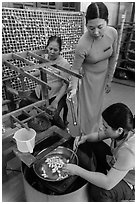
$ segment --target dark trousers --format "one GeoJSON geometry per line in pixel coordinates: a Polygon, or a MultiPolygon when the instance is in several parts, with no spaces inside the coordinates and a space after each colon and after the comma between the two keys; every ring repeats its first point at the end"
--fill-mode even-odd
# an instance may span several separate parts
{"type": "MultiPolygon", "coordinates": [[[[90,142],[86,142],[86,143],[80,145],[79,148],[78,152],[79,156],[80,164],[83,163],[84,163],[89,160],[90,161],[92,157],[93,157],[93,154],[95,157],[94,162],[96,167],[96,171],[99,172],[103,172],[101,173],[107,174],[107,170],[111,169],[110,168],[106,161],[106,155],[112,155],[111,152],[110,148],[106,143],[102,142],[98,142],[94,143],[90,142]]],[[[90,167],[91,166],[88,166],[88,162],[85,167],[87,168],[85,169],[90,169],[90,167]]],[[[90,165],[90,162],[89,163],[89,164],[90,165]]]]}
{"type": "MultiPolygon", "coordinates": [[[[110,148],[105,142],[99,142],[93,143],[87,142],[83,144],[82,144],[79,146],[78,155],[80,163],[81,166],[86,169],[89,170],[93,171],[94,170],[93,166],[95,166],[95,170],[96,172],[100,172],[106,174],[107,174],[107,170],[111,169],[110,168],[106,161],[106,155],[112,155],[110,148]]],[[[134,190],[131,190],[127,183],[123,180],[116,185],[116,186],[110,190],[106,190],[96,186],[90,183],[88,183],[88,189],[89,201],[99,202],[119,202],[122,200],[134,200],[135,198],[135,194],[134,190]]]]}
{"type": "MultiPolygon", "coordinates": [[[[66,100],[67,94],[65,94],[60,100],[58,103],[57,109],[54,113],[53,118],[53,122],[52,120],[53,125],[55,125],[61,128],[61,129],[65,129],[66,128],[67,118],[68,112],[68,108],[66,100]],[[63,120],[60,116],[60,112],[63,110],[61,109],[65,109],[63,111],[63,120]]],[[[55,97],[54,97],[50,99],[49,100],[49,104],[50,104],[54,101],[55,97]]]]}
{"type": "Polygon", "coordinates": [[[132,191],[131,189],[128,185],[124,180],[121,180],[117,185],[110,190],[106,190],[102,188],[101,188],[89,183],[88,186],[88,191],[89,201],[100,202],[118,202],[125,201],[125,202],[130,200],[133,201],[135,200],[135,192],[134,188],[132,191]]]}

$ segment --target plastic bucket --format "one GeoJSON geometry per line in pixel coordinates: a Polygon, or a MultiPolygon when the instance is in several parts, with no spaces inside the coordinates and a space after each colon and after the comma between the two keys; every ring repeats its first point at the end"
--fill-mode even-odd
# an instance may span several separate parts
{"type": "Polygon", "coordinates": [[[17,148],[20,152],[26,153],[28,152],[32,153],[35,146],[35,143],[36,131],[31,128],[30,129],[30,130],[25,129],[27,128],[21,128],[23,129],[19,129],[18,132],[17,130],[13,137],[16,140],[17,148]]]}

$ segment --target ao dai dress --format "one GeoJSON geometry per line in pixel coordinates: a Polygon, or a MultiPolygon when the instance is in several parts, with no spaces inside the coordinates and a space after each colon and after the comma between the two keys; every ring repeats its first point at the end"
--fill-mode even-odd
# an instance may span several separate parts
{"type": "Polygon", "coordinates": [[[77,47],[76,47],[74,63],[73,62],[72,70],[80,71],[81,70],[83,77],[80,83],[78,93],[78,120],[80,127],[81,131],[85,134],[89,134],[90,133],[98,130],[99,123],[101,116],[103,100],[105,85],[107,81],[111,81],[114,73],[115,67],[116,58],[117,38],[117,31],[112,27],[107,26],[106,31],[103,37],[99,39],[93,39],[88,31],[84,33],[78,43],[77,47]]]}

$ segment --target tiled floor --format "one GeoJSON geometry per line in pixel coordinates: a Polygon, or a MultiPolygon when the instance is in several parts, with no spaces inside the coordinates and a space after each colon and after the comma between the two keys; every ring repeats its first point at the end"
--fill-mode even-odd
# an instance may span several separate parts
{"type": "MultiPolygon", "coordinates": [[[[109,105],[116,102],[122,102],[129,106],[134,114],[135,112],[135,88],[133,87],[128,86],[116,83],[112,83],[112,91],[108,94],[105,97],[104,104],[104,108],[109,105]]],[[[3,183],[2,190],[2,201],[5,202],[24,202],[25,200],[24,188],[23,186],[22,175],[19,173],[14,173],[12,177],[10,177],[3,183]]],[[[70,111],[68,116],[69,124],[69,128],[71,132],[71,134],[75,136],[78,135],[78,126],[74,126],[72,123],[72,119],[70,111]]]]}

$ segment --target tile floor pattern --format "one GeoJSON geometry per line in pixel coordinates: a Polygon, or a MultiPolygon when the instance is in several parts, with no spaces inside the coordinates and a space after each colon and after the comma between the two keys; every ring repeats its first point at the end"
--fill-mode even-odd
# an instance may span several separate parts
{"type": "MultiPolygon", "coordinates": [[[[116,83],[112,83],[112,91],[108,94],[105,97],[104,104],[104,108],[113,103],[118,102],[122,102],[129,106],[134,114],[135,112],[135,87],[132,87],[123,85],[116,83]]],[[[11,176],[3,183],[2,188],[2,201],[5,202],[24,202],[25,200],[25,196],[22,178],[22,175],[19,173],[13,173],[13,176],[11,176]]],[[[78,135],[79,130],[78,126],[73,126],[71,113],[69,111],[68,117],[70,133],[74,136],[78,135]]]]}

